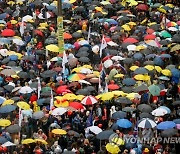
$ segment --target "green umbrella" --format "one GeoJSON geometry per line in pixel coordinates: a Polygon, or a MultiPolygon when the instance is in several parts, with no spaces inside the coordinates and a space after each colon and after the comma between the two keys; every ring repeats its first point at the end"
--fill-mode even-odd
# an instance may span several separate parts
{"type": "Polygon", "coordinates": [[[170,33],[166,31],[161,31],[160,36],[164,38],[171,38],[172,37],[170,33]]]}
{"type": "Polygon", "coordinates": [[[49,87],[43,87],[41,90],[41,92],[46,92],[51,91],[51,88],[49,87]]]}
{"type": "Polygon", "coordinates": [[[154,96],[159,96],[160,95],[160,91],[161,91],[159,86],[152,84],[154,85],[152,85],[148,87],[150,93],[154,96]]]}

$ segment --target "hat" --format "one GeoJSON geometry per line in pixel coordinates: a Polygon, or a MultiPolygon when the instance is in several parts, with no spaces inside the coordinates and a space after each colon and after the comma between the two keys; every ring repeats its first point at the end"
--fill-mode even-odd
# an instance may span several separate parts
{"type": "Polygon", "coordinates": [[[148,153],[149,151],[148,147],[147,149],[146,147],[143,152],[144,152],[148,153]]]}

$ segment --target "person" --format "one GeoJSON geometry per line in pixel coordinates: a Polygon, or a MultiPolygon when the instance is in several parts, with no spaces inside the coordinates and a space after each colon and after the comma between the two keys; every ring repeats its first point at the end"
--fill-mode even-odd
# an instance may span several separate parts
{"type": "Polygon", "coordinates": [[[43,133],[42,129],[39,129],[38,132],[33,134],[33,136],[34,138],[39,139],[47,140],[47,136],[43,133]]]}

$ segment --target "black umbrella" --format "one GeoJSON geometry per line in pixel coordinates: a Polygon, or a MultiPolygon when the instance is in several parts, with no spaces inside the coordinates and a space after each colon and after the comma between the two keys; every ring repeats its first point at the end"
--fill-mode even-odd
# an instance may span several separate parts
{"type": "Polygon", "coordinates": [[[15,61],[11,61],[7,63],[7,66],[12,66],[10,67],[17,66],[17,63],[15,61]]]}
{"type": "MultiPolygon", "coordinates": [[[[119,128],[119,127],[115,122],[111,127],[112,130],[118,130],[119,128]]],[[[117,119],[119,119],[118,117],[117,119]]],[[[116,119],[115,118],[115,120],[116,120],[116,119]]]]}
{"type": "Polygon", "coordinates": [[[131,58],[127,58],[123,60],[123,63],[128,64],[130,64],[134,62],[135,61],[131,58]]]}
{"type": "Polygon", "coordinates": [[[51,38],[47,38],[45,41],[45,45],[53,44],[57,44],[58,43],[57,39],[51,38]]]}
{"type": "Polygon", "coordinates": [[[159,43],[162,45],[167,45],[171,43],[171,41],[167,40],[161,40],[159,43]]]}
{"type": "Polygon", "coordinates": [[[35,51],[37,55],[45,55],[47,53],[43,50],[37,50],[35,51]]]}
{"type": "Polygon", "coordinates": [[[154,61],[146,61],[142,64],[147,65],[154,65],[154,61]]]}
{"type": "Polygon", "coordinates": [[[148,118],[153,120],[154,118],[151,114],[144,112],[139,115],[141,120],[143,118],[148,118]]]}
{"type": "Polygon", "coordinates": [[[172,129],[168,129],[161,132],[161,136],[164,137],[171,137],[177,134],[178,132],[178,130],[173,128],[172,129]]]}
{"type": "Polygon", "coordinates": [[[155,30],[156,31],[160,30],[161,28],[160,24],[153,24],[155,25],[151,25],[150,28],[151,29],[155,30]]]}
{"type": "Polygon", "coordinates": [[[144,84],[142,84],[137,87],[135,87],[133,91],[139,93],[137,92],[146,91],[148,90],[148,86],[144,84]]]}
{"type": "Polygon", "coordinates": [[[96,138],[100,140],[108,140],[109,138],[114,132],[113,130],[106,130],[104,131],[103,131],[96,135],[96,138]]]}
{"type": "Polygon", "coordinates": [[[26,30],[31,30],[35,29],[33,25],[29,23],[26,23],[26,30]]]}
{"type": "Polygon", "coordinates": [[[15,101],[15,102],[20,100],[20,97],[12,97],[11,99],[15,101]]]}
{"type": "Polygon", "coordinates": [[[0,137],[0,144],[3,144],[8,141],[5,137],[1,136],[0,137]]]}
{"type": "Polygon", "coordinates": [[[3,64],[7,64],[10,60],[10,58],[8,57],[6,58],[5,58],[0,62],[3,64]]]}
{"type": "Polygon", "coordinates": [[[95,13],[93,17],[95,18],[98,17],[103,17],[103,13],[99,12],[95,13]]]}
{"type": "Polygon", "coordinates": [[[87,52],[89,49],[89,47],[84,46],[82,47],[78,50],[78,54],[80,52],[87,52]]]}
{"type": "Polygon", "coordinates": [[[90,94],[90,90],[89,92],[88,89],[80,89],[76,91],[76,94],[79,95],[86,95],[86,96],[90,94]]]}
{"type": "Polygon", "coordinates": [[[117,120],[118,119],[122,119],[126,117],[127,116],[126,112],[120,111],[118,111],[112,114],[112,119],[117,120]]]}
{"type": "Polygon", "coordinates": [[[136,74],[147,74],[148,72],[148,70],[147,69],[143,67],[141,67],[137,68],[134,72],[136,74]]]}
{"type": "Polygon", "coordinates": [[[122,87],[121,90],[126,93],[131,93],[133,91],[133,87],[131,86],[124,86],[126,87],[122,87]]]}
{"type": "Polygon", "coordinates": [[[44,71],[42,74],[41,72],[41,75],[43,78],[54,77],[52,76],[57,75],[57,72],[50,70],[46,70],[48,71],[44,71]]]}
{"type": "Polygon", "coordinates": [[[0,113],[8,113],[14,111],[16,108],[16,106],[12,105],[7,105],[0,107],[0,113]]]}
{"type": "Polygon", "coordinates": [[[85,51],[86,52],[78,52],[76,55],[76,57],[86,57],[90,54],[89,53],[85,51]]]}
{"type": "Polygon", "coordinates": [[[48,98],[41,98],[37,100],[38,105],[50,104],[51,97],[46,97],[48,98]]]}
{"type": "Polygon", "coordinates": [[[152,111],[152,107],[150,105],[146,104],[141,104],[139,105],[138,105],[137,109],[141,111],[141,112],[145,112],[150,113],[152,111]]]}
{"type": "Polygon", "coordinates": [[[116,103],[125,104],[132,104],[132,101],[126,97],[120,97],[114,100],[116,103]]]}
{"type": "Polygon", "coordinates": [[[172,37],[172,41],[178,43],[180,43],[180,34],[176,34],[172,37]]]}
{"type": "Polygon", "coordinates": [[[112,4],[108,4],[103,7],[106,9],[113,9],[113,8],[112,4]]]}
{"type": "Polygon", "coordinates": [[[78,60],[78,61],[86,63],[90,61],[91,60],[87,57],[80,57],[78,60]]]}
{"type": "Polygon", "coordinates": [[[21,128],[18,124],[13,124],[15,125],[10,125],[10,126],[6,128],[6,131],[10,133],[16,133],[20,132],[21,128]]]}
{"type": "Polygon", "coordinates": [[[79,38],[82,37],[82,33],[76,32],[75,32],[71,35],[75,38],[79,38]]]}
{"type": "Polygon", "coordinates": [[[176,100],[176,101],[172,103],[173,106],[180,105],[180,100],[176,100]]]}
{"type": "Polygon", "coordinates": [[[118,50],[113,49],[109,49],[108,53],[106,50],[105,52],[110,54],[111,55],[117,55],[118,54],[118,50]]]}
{"type": "Polygon", "coordinates": [[[75,152],[71,151],[65,151],[61,154],[77,154],[75,152]]]}
{"type": "Polygon", "coordinates": [[[94,86],[88,86],[84,88],[91,92],[93,91],[97,91],[96,90],[94,86]]]}
{"type": "Polygon", "coordinates": [[[176,123],[176,124],[180,124],[180,119],[175,119],[172,121],[176,123]]]}
{"type": "Polygon", "coordinates": [[[91,5],[100,5],[100,1],[93,1],[92,0],[91,5]]]}
{"type": "Polygon", "coordinates": [[[67,133],[69,134],[67,135],[73,136],[79,138],[80,136],[81,135],[77,132],[73,130],[69,130],[67,133]]]}
{"type": "Polygon", "coordinates": [[[0,87],[0,92],[4,92],[4,88],[0,87]]]}
{"type": "Polygon", "coordinates": [[[132,86],[136,84],[136,81],[134,79],[130,78],[126,78],[124,79],[123,79],[122,83],[127,86],[132,86]]]}
{"type": "Polygon", "coordinates": [[[35,88],[37,89],[38,85],[38,82],[33,82],[30,84],[29,85],[32,89],[35,88]]]}
{"type": "Polygon", "coordinates": [[[17,74],[20,78],[27,79],[29,76],[27,72],[24,72],[22,71],[17,74]]]}
{"type": "Polygon", "coordinates": [[[88,7],[88,10],[95,10],[96,5],[92,5],[88,7]]]}
{"type": "Polygon", "coordinates": [[[84,6],[79,6],[75,8],[74,11],[76,11],[80,12],[84,11],[84,6]]]}
{"type": "Polygon", "coordinates": [[[127,112],[133,112],[137,109],[130,107],[126,107],[122,109],[122,111],[127,112]]]}
{"type": "Polygon", "coordinates": [[[13,92],[11,91],[15,88],[11,85],[5,85],[4,88],[6,90],[9,92],[13,92]]]}
{"type": "MultiPolygon", "coordinates": [[[[42,92],[40,95],[44,97],[48,97],[46,96],[50,97],[51,95],[51,91],[45,91],[47,92],[42,92]]],[[[53,92],[53,96],[54,95],[57,93],[53,92]]]]}
{"type": "MultiPolygon", "coordinates": [[[[26,60],[33,62],[35,59],[35,57],[32,55],[28,56],[25,56],[21,59],[26,60]]],[[[39,56],[36,55],[36,59],[37,61],[39,57],[39,56]]]]}
{"type": "Polygon", "coordinates": [[[77,20],[82,19],[82,16],[78,15],[76,15],[72,17],[73,19],[77,20]]]}

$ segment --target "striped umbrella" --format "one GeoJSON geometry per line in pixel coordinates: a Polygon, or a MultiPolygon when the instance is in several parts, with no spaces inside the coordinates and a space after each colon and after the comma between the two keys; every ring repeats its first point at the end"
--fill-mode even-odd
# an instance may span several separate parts
{"type": "Polygon", "coordinates": [[[148,118],[145,118],[141,119],[138,123],[138,127],[143,128],[153,128],[157,126],[157,124],[152,120],[148,118]]]}
{"type": "Polygon", "coordinates": [[[87,105],[92,105],[98,102],[98,101],[95,97],[91,96],[87,96],[83,98],[81,102],[82,104],[87,105]]]}

